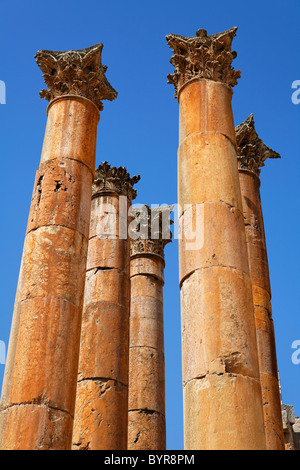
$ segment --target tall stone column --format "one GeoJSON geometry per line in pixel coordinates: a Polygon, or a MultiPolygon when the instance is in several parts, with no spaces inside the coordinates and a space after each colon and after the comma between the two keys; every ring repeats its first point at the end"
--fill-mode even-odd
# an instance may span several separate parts
{"type": "Polygon", "coordinates": [[[174,84],[180,108],[178,164],[178,196],[181,213],[179,221],[183,236],[179,242],[179,270],[181,294],[184,414],[184,430],[185,448],[194,450],[201,449],[215,450],[228,449],[265,449],[265,441],[252,292],[237,163],[235,130],[231,105],[232,89],[241,74],[230,66],[237,53],[230,51],[237,27],[208,37],[205,30],[198,30],[195,37],[168,35],[167,40],[174,53],[171,62],[175,68],[174,74],[169,76],[169,82],[174,84]],[[196,233],[194,243],[190,241],[190,234],[196,225],[196,233]]]}
{"type": "Polygon", "coordinates": [[[274,327],[273,323],[271,305],[271,292],[266,242],[260,194],[260,168],[264,166],[264,161],[268,158],[280,158],[279,154],[268,148],[258,136],[255,129],[253,115],[252,115],[236,128],[236,132],[238,151],[238,161],[244,218],[245,223],[253,294],[260,376],[262,391],[267,450],[284,450],[284,437],[282,421],[280,392],[278,374],[274,327]]]}
{"type": "Polygon", "coordinates": [[[139,234],[138,238],[131,240],[131,255],[130,268],[131,290],[130,331],[129,375],[129,407],[128,430],[128,450],[166,450],[165,393],[164,327],[163,316],[163,292],[165,263],[164,258],[164,247],[170,242],[169,217],[172,207],[150,208],[143,206],[143,210],[136,213],[137,218],[141,218],[140,225],[144,225],[146,230],[139,234]],[[163,219],[163,213],[167,214],[168,220],[163,219]]]}
{"type": "Polygon", "coordinates": [[[96,136],[102,99],[114,100],[117,94],[105,78],[106,67],[101,64],[102,43],[88,49],[64,52],[40,51],[35,56],[50,90],[43,90],[39,95],[50,101],[41,161],[36,177],[31,205],[17,290],[1,403],[0,448],[12,450],[71,449],[79,350],[79,346],[90,218],[92,185],[95,167],[96,136]]]}
{"type": "Polygon", "coordinates": [[[90,232],[81,338],[80,354],[73,440],[73,450],[127,450],[128,402],[130,286],[129,261],[130,263],[128,229],[129,216],[127,207],[136,196],[136,192],[132,187],[140,180],[139,176],[131,178],[124,167],[116,168],[104,163],[96,170],[93,191],[90,232]]]}

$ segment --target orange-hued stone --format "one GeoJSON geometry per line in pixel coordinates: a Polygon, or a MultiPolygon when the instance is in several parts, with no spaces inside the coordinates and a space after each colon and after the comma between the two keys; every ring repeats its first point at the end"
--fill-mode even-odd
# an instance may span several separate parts
{"type": "MultiPolygon", "coordinates": [[[[149,286],[149,282],[151,282],[151,288],[153,291],[152,295],[156,298],[161,298],[161,292],[157,293],[156,294],[158,283],[154,280],[157,279],[162,282],[164,282],[164,265],[159,257],[149,256],[150,257],[143,256],[142,260],[140,257],[132,258],[130,262],[130,275],[132,280],[134,275],[143,274],[150,276],[149,277],[146,288],[148,293],[149,286]]],[[[140,283],[140,286],[136,290],[136,295],[143,295],[141,291],[143,284],[143,280],[142,276],[138,276],[134,281],[135,282],[140,283]]]]}
{"type": "MultiPolygon", "coordinates": [[[[117,381],[127,386],[128,384],[128,333],[124,327],[129,322],[128,305],[126,307],[119,305],[112,298],[111,302],[105,301],[101,301],[89,303],[85,308],[82,326],[81,341],[81,349],[78,380],[84,380],[85,378],[102,377],[117,381]]],[[[98,295],[101,296],[101,291],[98,295]]]]}
{"type": "Polygon", "coordinates": [[[214,450],[223,449],[265,449],[265,441],[253,301],[237,161],[235,134],[231,104],[232,90],[224,84],[211,80],[199,79],[186,84],[179,92],[180,111],[178,163],[178,197],[181,208],[179,226],[182,230],[182,237],[179,241],[179,261],[181,298],[185,448],[214,450]],[[196,245],[192,247],[190,235],[196,233],[196,245]]]}
{"type": "Polygon", "coordinates": [[[252,284],[253,299],[254,305],[255,306],[259,306],[264,308],[270,312],[270,314],[272,310],[271,303],[271,296],[269,292],[268,292],[264,289],[259,287],[252,284]]]}
{"type": "Polygon", "coordinates": [[[25,241],[19,279],[17,294],[17,301],[22,301],[28,299],[39,297],[60,297],[71,302],[77,306],[82,306],[83,296],[83,289],[78,286],[84,284],[85,266],[81,260],[86,260],[87,254],[87,240],[80,232],[58,225],[50,225],[41,227],[28,233],[25,241]]]}
{"type": "MultiPolygon", "coordinates": [[[[90,270],[101,267],[102,268],[115,268],[124,271],[128,270],[128,244],[127,240],[122,240],[115,238],[108,238],[92,237],[89,242],[88,255],[87,266],[87,270],[90,270]]],[[[127,276],[130,273],[126,272],[127,276]]]]}
{"type": "Polygon", "coordinates": [[[166,448],[166,427],[165,416],[151,410],[147,411],[138,410],[136,411],[129,411],[129,417],[128,440],[130,444],[130,450],[161,450],[166,448]]]}
{"type": "MultiPolygon", "coordinates": [[[[135,273],[131,268],[131,282],[134,287],[134,295],[131,296],[132,301],[144,296],[149,297],[162,301],[162,292],[163,278],[158,278],[150,273],[148,270],[149,258],[146,258],[145,267],[146,269],[142,270],[141,267],[142,265],[140,263],[140,273],[135,273]]],[[[155,272],[154,268],[151,272],[155,272]]],[[[160,263],[163,262],[159,259],[160,263]]],[[[137,260],[132,260],[135,262],[137,260]]],[[[161,272],[161,270],[158,271],[161,272]]]]}
{"type": "Polygon", "coordinates": [[[128,435],[128,450],[153,450],[157,449],[164,450],[166,445],[165,400],[165,373],[164,350],[163,306],[164,261],[159,255],[150,254],[146,251],[132,256],[130,264],[131,280],[130,334],[129,372],[128,435]]]}
{"type": "Polygon", "coordinates": [[[1,449],[71,449],[72,427],[74,413],[79,352],[79,346],[90,218],[90,210],[95,159],[96,131],[100,113],[93,103],[84,98],[67,96],[53,100],[50,104],[40,167],[37,172],[24,247],[18,285],[2,395],[0,421],[1,449]]]}
{"type": "MultiPolygon", "coordinates": [[[[128,409],[129,340],[130,291],[129,240],[120,238],[119,223],[121,219],[127,230],[130,219],[121,210],[120,198],[124,196],[122,189],[126,181],[128,190],[133,186],[128,174],[122,169],[112,168],[105,162],[97,169],[93,187],[93,195],[91,211],[91,226],[88,253],[82,325],[80,344],[80,352],[73,438],[73,450],[127,450],[128,409]],[[107,176],[110,183],[108,189],[106,185],[107,176]]],[[[131,202],[128,191],[126,202],[131,202]]]]}
{"type": "Polygon", "coordinates": [[[80,346],[80,356],[78,372],[78,386],[77,390],[73,439],[73,449],[83,450],[81,449],[96,450],[102,449],[111,450],[123,450],[127,448],[127,430],[129,347],[129,315],[130,297],[129,270],[129,265],[125,273],[115,268],[94,270],[87,271],[84,308],[80,346]],[[109,392],[104,394],[102,381],[109,383],[109,392]],[[101,383],[99,389],[98,379],[101,383]]]}
{"type": "Polygon", "coordinates": [[[142,347],[146,345],[153,348],[158,349],[162,347],[164,342],[163,327],[163,305],[162,300],[158,300],[149,296],[139,296],[131,300],[131,305],[130,312],[131,310],[130,323],[131,327],[130,340],[130,344],[136,346],[140,346],[142,347]]]}
{"type": "Polygon", "coordinates": [[[1,423],[6,432],[0,435],[0,445],[1,449],[16,450],[58,450],[71,448],[71,441],[73,421],[73,417],[64,411],[58,409],[54,409],[47,405],[25,404],[20,404],[11,407],[2,412],[1,423]],[[17,428],[18,439],[15,438],[17,428]]]}
{"type": "Polygon", "coordinates": [[[77,230],[88,239],[89,233],[89,224],[87,221],[87,215],[90,211],[91,202],[89,197],[93,177],[90,169],[85,165],[75,160],[62,158],[59,162],[51,160],[42,164],[37,171],[27,230],[29,232],[43,226],[52,225],[57,225],[77,230]]]}
{"type": "Polygon", "coordinates": [[[263,421],[261,402],[261,388],[258,380],[241,375],[221,374],[216,373],[202,378],[194,379],[187,384],[183,391],[184,397],[185,446],[187,450],[265,450],[265,438],[263,425],[258,427],[257,423],[263,421]]]}
{"type": "Polygon", "coordinates": [[[214,266],[228,266],[243,272],[248,273],[249,269],[248,261],[245,257],[244,246],[245,248],[245,231],[243,215],[240,211],[233,207],[221,202],[215,203],[206,203],[192,206],[183,213],[179,220],[179,225],[182,235],[179,241],[179,272],[180,284],[188,276],[198,269],[207,268],[214,266]]]}
{"type": "Polygon", "coordinates": [[[78,343],[80,336],[80,329],[81,319],[80,308],[68,301],[61,298],[48,297],[36,297],[17,303],[14,318],[15,324],[11,334],[10,346],[13,356],[9,355],[2,394],[2,407],[8,407],[12,404],[25,403],[34,403],[42,406],[48,405],[52,408],[61,410],[73,415],[75,398],[76,382],[76,375],[78,364],[78,343]]]}
{"type": "Polygon", "coordinates": [[[222,201],[239,209],[242,207],[237,169],[235,132],[231,107],[232,90],[223,84],[207,80],[199,80],[189,84],[181,91],[179,100],[180,106],[179,144],[178,155],[178,201],[183,211],[185,204],[199,204],[205,202],[217,202],[222,201]],[[207,184],[198,184],[204,180],[207,184]],[[198,179],[201,172],[201,180],[198,179]]]}
{"type": "Polygon", "coordinates": [[[272,400],[263,402],[264,406],[264,416],[267,450],[285,450],[284,437],[282,437],[283,431],[283,426],[282,419],[278,419],[282,416],[281,401],[280,390],[277,376],[267,373],[261,373],[260,377],[263,399],[267,400],[270,396],[272,400]]]}
{"type": "Polygon", "coordinates": [[[251,171],[240,169],[239,174],[245,223],[253,297],[259,364],[260,378],[262,389],[264,419],[267,450],[284,450],[284,436],[282,420],[280,390],[279,388],[277,360],[274,327],[272,317],[270,280],[263,218],[260,194],[260,178],[251,171]]]}
{"type": "Polygon", "coordinates": [[[189,135],[200,133],[210,133],[223,135],[236,144],[236,136],[233,115],[231,109],[232,89],[220,82],[202,79],[190,83],[181,91],[179,99],[180,104],[179,115],[180,124],[179,141],[180,145],[189,135]],[[200,114],[199,109],[205,111],[200,114]]]}
{"type": "Polygon", "coordinates": [[[85,308],[89,305],[99,301],[103,302],[112,303],[129,309],[130,299],[130,287],[129,276],[127,273],[114,268],[109,268],[99,269],[95,268],[86,272],[85,308]]]}
{"type": "MultiPolygon", "coordinates": [[[[258,347],[259,355],[260,371],[264,374],[268,374],[278,381],[278,369],[277,365],[276,354],[274,357],[274,351],[276,350],[275,341],[274,326],[272,318],[270,311],[269,311],[264,308],[259,306],[255,306],[255,312],[256,330],[258,347]]],[[[279,386],[278,389],[279,392],[279,386]]]]}
{"type": "Polygon", "coordinates": [[[78,383],[77,391],[76,410],[76,414],[73,433],[73,450],[116,450],[116,445],[119,450],[127,450],[127,433],[123,433],[127,426],[127,387],[118,381],[106,379],[95,379],[91,380],[84,380],[78,383]]]}
{"type": "Polygon", "coordinates": [[[47,162],[54,159],[61,158],[69,158],[85,164],[94,175],[95,166],[97,127],[100,118],[100,114],[94,103],[83,97],[68,95],[53,100],[48,107],[48,116],[41,158],[41,163],[47,162]]]}
{"type": "Polygon", "coordinates": [[[165,404],[164,385],[165,381],[164,372],[164,356],[162,350],[146,346],[130,346],[130,369],[129,392],[129,410],[147,410],[156,411],[164,415],[165,411],[165,404]]]}
{"type": "Polygon", "coordinates": [[[239,170],[239,174],[242,197],[244,218],[246,227],[247,244],[248,248],[250,268],[252,282],[253,286],[256,286],[266,290],[271,295],[269,271],[265,234],[260,194],[260,180],[258,176],[248,171],[239,170]]]}
{"type": "MultiPolygon", "coordinates": [[[[199,204],[207,202],[223,202],[240,210],[242,207],[239,182],[237,172],[236,153],[234,144],[227,138],[224,135],[207,132],[188,135],[181,143],[178,150],[178,202],[182,211],[185,209],[185,204],[199,204]],[[204,180],[205,184],[200,183],[204,180]]],[[[185,89],[180,96],[182,101],[185,89]]]]}
{"type": "MultiPolygon", "coordinates": [[[[94,197],[92,200],[92,210],[93,216],[90,223],[90,231],[89,235],[90,239],[96,237],[106,239],[120,239],[120,228],[125,227],[125,236],[127,233],[127,218],[128,220],[127,209],[124,211],[124,196],[119,196],[115,193],[105,193],[99,197],[94,197]]],[[[127,198],[125,197],[126,206],[127,204],[127,198]]],[[[124,237],[126,242],[127,237],[124,237]]]]}
{"type": "Polygon", "coordinates": [[[248,276],[238,270],[227,267],[212,267],[210,268],[197,270],[184,281],[181,292],[182,330],[182,338],[184,346],[189,353],[183,354],[183,380],[184,384],[197,377],[201,377],[211,373],[225,373],[238,374],[258,378],[258,363],[253,308],[249,308],[252,304],[251,282],[248,276]]]}

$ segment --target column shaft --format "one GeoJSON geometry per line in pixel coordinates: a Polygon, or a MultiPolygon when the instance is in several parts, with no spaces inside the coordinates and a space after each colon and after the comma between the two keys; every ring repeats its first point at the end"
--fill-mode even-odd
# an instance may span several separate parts
{"type": "Polygon", "coordinates": [[[260,181],[258,176],[251,172],[240,170],[239,173],[245,221],[250,268],[252,283],[258,352],[260,376],[262,391],[265,427],[267,447],[268,450],[284,450],[284,440],[281,409],[281,402],[278,377],[277,357],[276,352],[274,326],[272,317],[271,302],[271,294],[267,254],[263,218],[260,197],[260,181]]]}
{"type": "Polygon", "coordinates": [[[105,75],[107,67],[101,65],[101,52],[103,47],[102,43],[79,51],[37,51],[36,60],[50,89],[40,91],[40,97],[45,97],[50,103],[40,165],[36,177],[24,246],[16,297],[1,402],[0,425],[0,448],[11,450],[28,450],[71,449],[72,431],[76,391],[80,335],[90,219],[92,185],[95,169],[95,160],[97,127],[103,106],[101,99],[115,100],[117,94],[107,81],[105,75]]]}
{"type": "Polygon", "coordinates": [[[159,256],[142,253],[131,258],[131,304],[130,319],[129,394],[128,450],[164,450],[166,446],[165,399],[165,373],[164,350],[163,307],[164,260],[159,256]]]}
{"type": "MultiPolygon", "coordinates": [[[[128,227],[127,211],[120,213],[119,198],[121,191],[109,191],[104,182],[98,191],[95,178],[95,192],[92,202],[91,225],[86,276],[86,282],[81,339],[73,441],[73,450],[127,450],[129,347],[130,280],[129,271],[129,240],[120,236],[119,227],[128,227]]],[[[111,181],[115,179],[114,168],[107,167],[106,162],[95,172],[108,171],[111,181]]]]}
{"type": "Polygon", "coordinates": [[[231,105],[232,93],[231,87],[235,86],[241,73],[232,68],[231,63],[237,54],[230,48],[237,29],[233,28],[227,31],[209,36],[204,29],[197,30],[196,37],[185,37],[172,34],[167,36],[167,40],[174,53],[170,61],[175,67],[174,74],[169,76],[169,82],[174,84],[180,108],[178,164],[178,195],[181,212],[179,223],[183,235],[179,242],[179,273],[181,294],[183,376],[184,416],[184,436],[186,449],[229,450],[252,450],[265,448],[261,391],[259,376],[253,302],[237,163],[235,132],[231,105]],[[194,232],[194,240],[191,244],[191,236],[194,232]]]}
{"type": "Polygon", "coordinates": [[[236,159],[234,129],[231,105],[231,90],[223,84],[213,81],[202,80],[188,84],[179,95],[180,111],[180,142],[178,156],[179,186],[179,203],[183,210],[180,221],[184,231],[179,250],[182,321],[185,444],[186,449],[263,449],[265,445],[261,399],[251,285],[236,159]],[[197,225],[203,232],[203,246],[197,250],[190,250],[184,236],[190,220],[190,210],[196,219],[196,207],[200,204],[202,208],[203,226],[197,225]],[[184,210],[184,204],[191,204],[190,208],[184,210]]]}
{"type": "Polygon", "coordinates": [[[271,293],[267,251],[262,208],[260,194],[260,168],[264,166],[264,161],[268,158],[280,158],[279,154],[267,147],[259,137],[255,129],[253,115],[250,115],[243,123],[236,127],[236,131],[239,175],[247,243],[253,294],[260,378],[262,388],[263,408],[267,450],[284,450],[284,436],[281,409],[281,401],[278,374],[274,327],[271,306],[271,293]]]}
{"type": "Polygon", "coordinates": [[[17,291],[1,401],[1,428],[0,445],[2,449],[70,449],[74,410],[83,296],[90,216],[90,202],[95,161],[96,133],[100,112],[90,100],[75,96],[67,96],[53,100],[48,109],[48,118],[40,166],[37,172],[29,216],[17,291]]]}

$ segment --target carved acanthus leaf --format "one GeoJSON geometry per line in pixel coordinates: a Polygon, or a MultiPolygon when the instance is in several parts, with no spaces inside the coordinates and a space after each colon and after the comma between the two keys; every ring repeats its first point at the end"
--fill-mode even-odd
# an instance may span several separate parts
{"type": "Polygon", "coordinates": [[[43,73],[43,77],[49,89],[40,91],[40,97],[50,101],[57,97],[67,95],[76,95],[84,97],[90,100],[101,110],[103,109],[102,100],[114,100],[117,96],[117,92],[111,86],[106,78],[105,73],[108,67],[101,64],[101,55],[104,44],[100,43],[96,45],[82,50],[58,51],[52,51],[44,50],[38,51],[35,57],[37,63],[43,73]]]}
{"type": "Polygon", "coordinates": [[[253,113],[246,120],[235,128],[236,132],[237,146],[237,155],[239,168],[249,170],[259,176],[261,171],[260,168],[264,166],[264,163],[267,158],[281,158],[279,154],[265,145],[263,141],[259,138],[255,128],[253,113]]]}
{"type": "Polygon", "coordinates": [[[180,88],[190,80],[203,78],[222,82],[231,87],[236,86],[238,77],[240,79],[241,72],[232,68],[231,63],[236,56],[236,52],[231,50],[232,41],[236,34],[237,28],[235,27],[227,31],[208,36],[206,30],[202,29],[198,30],[195,37],[188,37],[172,34],[166,36],[168,44],[172,49],[174,54],[170,60],[175,69],[173,74],[168,74],[168,83],[173,84],[175,88],[175,98],[177,98],[180,88]]]}
{"type": "Polygon", "coordinates": [[[164,206],[152,208],[144,204],[141,208],[132,208],[132,212],[134,213],[135,221],[134,227],[131,231],[130,236],[131,240],[130,247],[130,257],[143,254],[153,254],[159,256],[164,259],[164,249],[167,244],[172,241],[172,234],[170,230],[170,226],[174,221],[170,219],[170,215],[173,209],[173,206],[164,206]]]}
{"type": "Polygon", "coordinates": [[[116,192],[120,195],[127,196],[131,200],[135,199],[137,194],[136,190],[132,188],[140,179],[140,175],[131,177],[130,176],[125,167],[112,167],[105,161],[96,169],[95,174],[94,181],[92,189],[93,197],[99,194],[102,194],[106,192],[116,192]]]}

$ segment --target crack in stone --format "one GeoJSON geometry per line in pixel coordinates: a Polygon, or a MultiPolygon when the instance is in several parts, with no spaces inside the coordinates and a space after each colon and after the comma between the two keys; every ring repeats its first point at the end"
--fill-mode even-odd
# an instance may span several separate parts
{"type": "Polygon", "coordinates": [[[81,383],[87,381],[102,382],[103,384],[111,381],[126,388],[129,386],[117,380],[112,378],[96,377],[82,377],[84,378],[80,378],[77,383],[81,383]]]}
{"type": "Polygon", "coordinates": [[[245,377],[256,382],[260,385],[260,381],[259,378],[243,374],[238,373],[222,372],[211,372],[213,373],[208,372],[207,374],[200,375],[192,378],[186,381],[183,381],[183,386],[186,387],[189,383],[194,381],[197,380],[201,380],[206,379],[212,376],[226,376],[233,379],[237,379],[239,377],[245,377]]]}
{"type": "Polygon", "coordinates": [[[225,134],[221,132],[215,131],[200,131],[198,132],[191,132],[186,135],[182,141],[181,140],[180,147],[185,141],[185,140],[192,136],[196,135],[200,135],[204,136],[208,134],[219,135],[223,136],[223,137],[231,143],[236,150],[237,150],[237,146],[235,141],[228,135],[225,134]]]}
{"type": "Polygon", "coordinates": [[[57,228],[65,228],[73,232],[75,232],[82,236],[84,239],[88,241],[88,240],[85,234],[79,230],[75,228],[70,227],[62,224],[57,224],[49,223],[51,224],[46,224],[38,226],[26,232],[26,236],[40,229],[48,228],[52,227],[57,228]]]}
{"type": "Polygon", "coordinates": [[[68,414],[74,420],[74,416],[68,411],[55,406],[51,404],[47,401],[43,401],[42,397],[37,397],[37,398],[31,401],[26,402],[13,403],[7,406],[5,406],[1,407],[0,412],[3,412],[10,409],[10,408],[24,406],[35,406],[39,407],[46,408],[68,414]]]}
{"type": "Polygon", "coordinates": [[[182,288],[184,282],[190,278],[195,272],[208,269],[219,268],[226,268],[231,269],[235,271],[237,271],[247,276],[248,277],[250,277],[249,272],[247,272],[238,268],[237,267],[228,265],[229,266],[219,265],[209,265],[211,266],[206,266],[197,268],[192,271],[185,276],[181,281],[179,285],[180,289],[182,288]]]}
{"type": "Polygon", "coordinates": [[[150,410],[146,408],[142,409],[130,409],[127,411],[131,412],[135,412],[141,414],[152,415],[157,414],[165,418],[165,414],[156,410],[150,410]]]}

